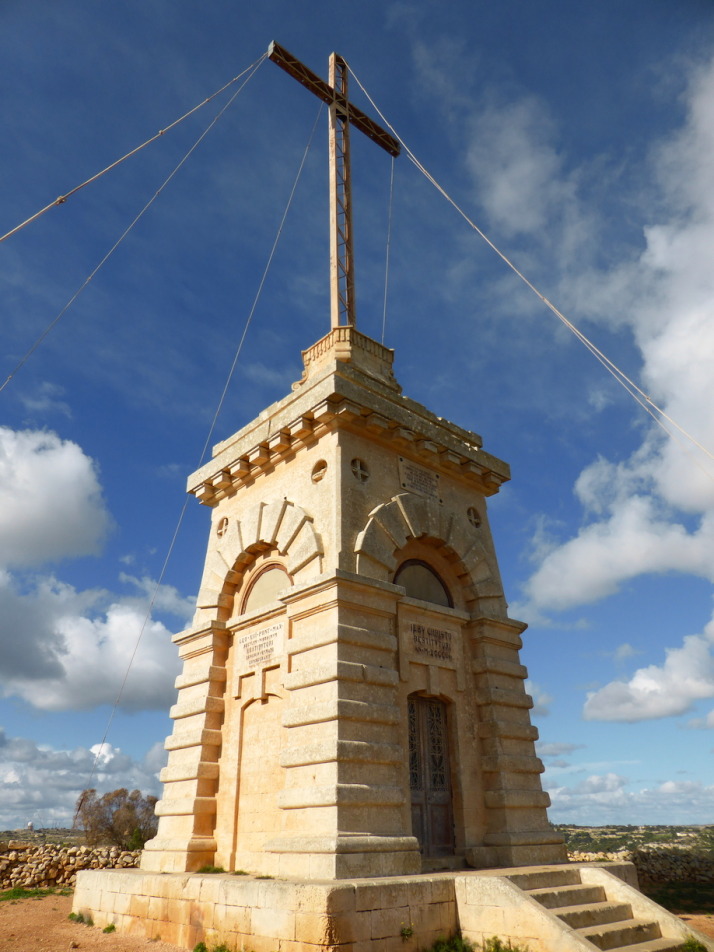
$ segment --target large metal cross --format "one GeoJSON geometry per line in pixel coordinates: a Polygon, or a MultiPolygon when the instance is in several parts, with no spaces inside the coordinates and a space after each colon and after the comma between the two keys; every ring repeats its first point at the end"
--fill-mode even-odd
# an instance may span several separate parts
{"type": "Polygon", "coordinates": [[[329,61],[329,84],[324,81],[282,47],[273,42],[268,51],[269,58],[329,105],[330,245],[331,328],[344,324],[355,325],[355,290],[352,233],[349,125],[353,125],[393,156],[399,155],[400,143],[348,100],[348,67],[344,59],[335,53],[331,54],[329,61]]]}

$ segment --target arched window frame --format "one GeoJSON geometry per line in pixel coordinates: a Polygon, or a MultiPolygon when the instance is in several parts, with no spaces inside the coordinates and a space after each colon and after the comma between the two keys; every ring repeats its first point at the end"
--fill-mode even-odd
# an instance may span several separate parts
{"type": "Polygon", "coordinates": [[[263,577],[268,573],[276,570],[280,570],[284,577],[286,583],[283,588],[292,587],[294,581],[281,561],[271,559],[271,560],[261,563],[249,578],[240,599],[240,610],[239,615],[244,615],[258,610],[272,603],[266,602],[254,608],[249,608],[249,602],[256,586],[263,577]]]}
{"type": "Polygon", "coordinates": [[[399,578],[405,568],[412,566],[419,566],[426,570],[440,585],[446,598],[446,605],[440,602],[434,602],[416,595],[411,594],[407,592],[408,597],[420,598],[420,600],[441,607],[454,608],[454,602],[453,597],[449,588],[439,573],[427,562],[422,559],[412,558],[404,561],[399,565],[394,575],[393,583],[399,585],[399,578]]]}

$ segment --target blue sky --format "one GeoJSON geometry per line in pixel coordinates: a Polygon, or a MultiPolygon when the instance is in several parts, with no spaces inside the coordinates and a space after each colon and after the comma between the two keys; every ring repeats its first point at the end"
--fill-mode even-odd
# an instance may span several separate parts
{"type": "MultiPolygon", "coordinates": [[[[406,394],[484,437],[485,449],[511,462],[513,479],[491,503],[492,522],[511,614],[529,622],[524,648],[554,822],[711,822],[714,805],[714,462],[714,304],[714,12],[708,0],[575,0],[323,3],[130,0],[117,4],[5,0],[0,6],[0,106],[4,130],[0,162],[0,232],[5,232],[176,119],[259,59],[274,38],[324,77],[331,50],[344,56],[385,117],[438,182],[538,288],[706,449],[667,437],[403,156],[396,160],[385,343],[396,349],[396,372],[406,394]]],[[[315,119],[319,125],[212,440],[223,439],[285,393],[300,373],[300,352],[328,330],[326,117],[317,100],[271,63],[264,63],[114,253],[0,395],[0,827],[66,824],[90,772],[183,505],[186,475],[196,467],[315,119]]],[[[234,87],[129,161],[0,245],[0,379],[4,381],[229,99],[234,87]]],[[[192,499],[91,784],[106,789],[133,785],[156,792],[177,665],[169,634],[185,626],[198,587],[209,514],[192,499]]],[[[381,337],[391,158],[356,133],[353,140],[358,325],[366,334],[381,337]]],[[[354,80],[352,98],[372,111],[354,80]]]]}

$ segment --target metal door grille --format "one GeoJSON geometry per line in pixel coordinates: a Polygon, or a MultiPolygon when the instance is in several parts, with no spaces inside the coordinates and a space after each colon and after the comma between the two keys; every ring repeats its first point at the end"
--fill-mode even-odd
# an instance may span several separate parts
{"type": "Polygon", "coordinates": [[[409,768],[412,810],[412,831],[419,841],[422,852],[427,856],[447,855],[453,853],[454,845],[452,802],[448,750],[448,730],[446,706],[440,701],[433,699],[414,697],[408,699],[409,756],[409,768]]]}

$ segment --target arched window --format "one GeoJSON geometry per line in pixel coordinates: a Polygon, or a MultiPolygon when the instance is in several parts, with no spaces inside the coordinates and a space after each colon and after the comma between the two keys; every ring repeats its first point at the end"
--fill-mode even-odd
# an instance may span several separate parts
{"type": "Polygon", "coordinates": [[[272,563],[259,572],[251,582],[244,598],[242,610],[243,614],[255,611],[277,600],[278,593],[283,591],[292,584],[290,577],[286,571],[281,565],[272,563]]]}
{"type": "Polygon", "coordinates": [[[394,583],[404,587],[408,596],[446,607],[453,607],[453,601],[449,592],[439,575],[426,563],[419,560],[406,560],[398,569],[394,578],[394,583]]]}

